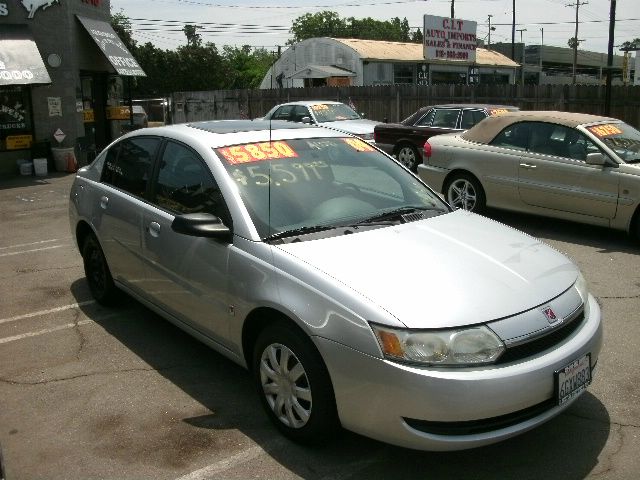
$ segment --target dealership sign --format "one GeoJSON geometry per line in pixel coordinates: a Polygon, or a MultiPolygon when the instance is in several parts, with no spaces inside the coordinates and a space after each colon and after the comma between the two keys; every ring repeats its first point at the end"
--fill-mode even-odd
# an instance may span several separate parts
{"type": "Polygon", "coordinates": [[[467,62],[475,62],[476,58],[476,51],[477,43],[476,39],[477,27],[477,22],[438,16],[424,15],[424,33],[423,38],[424,56],[425,60],[459,60],[467,62]]]}

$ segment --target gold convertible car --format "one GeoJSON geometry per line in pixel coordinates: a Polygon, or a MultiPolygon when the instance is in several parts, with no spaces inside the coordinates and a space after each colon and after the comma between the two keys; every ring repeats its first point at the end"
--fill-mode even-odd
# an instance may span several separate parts
{"type": "Polygon", "coordinates": [[[575,113],[547,111],[530,111],[509,113],[485,119],[466,132],[432,137],[424,146],[424,162],[418,168],[419,177],[434,189],[444,194],[448,202],[454,207],[481,213],[486,206],[570,220],[627,231],[640,239],[640,132],[622,121],[612,118],[575,113]]]}

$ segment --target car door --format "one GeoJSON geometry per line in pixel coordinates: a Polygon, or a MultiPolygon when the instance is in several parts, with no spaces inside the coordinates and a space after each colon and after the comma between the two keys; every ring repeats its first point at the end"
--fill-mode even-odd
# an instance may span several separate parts
{"type": "Polygon", "coordinates": [[[274,112],[271,117],[271,120],[278,120],[291,121],[291,115],[293,111],[293,105],[283,105],[274,112]]]}
{"type": "Polygon", "coordinates": [[[619,175],[616,169],[601,166],[589,165],[585,162],[587,152],[599,152],[598,148],[584,134],[570,127],[542,122],[530,122],[529,144],[518,165],[519,185],[519,194],[522,201],[526,204],[574,214],[578,214],[605,219],[615,218],[618,199],[619,175]]]}
{"type": "Polygon", "coordinates": [[[143,216],[143,253],[148,266],[148,281],[152,288],[149,295],[153,302],[174,316],[222,344],[226,344],[228,329],[228,261],[231,244],[225,241],[179,234],[172,230],[171,225],[176,215],[188,213],[206,212],[218,216],[231,229],[231,219],[221,193],[207,165],[195,151],[183,144],[168,140],[161,154],[154,178],[152,202],[145,210],[143,216]]]}
{"type": "Polygon", "coordinates": [[[96,197],[98,204],[93,210],[94,214],[93,223],[113,277],[117,281],[138,292],[144,290],[145,270],[142,258],[142,214],[148,192],[148,185],[151,174],[152,161],[162,140],[156,137],[133,137],[121,141],[110,148],[106,156],[101,178],[101,190],[96,197]]]}

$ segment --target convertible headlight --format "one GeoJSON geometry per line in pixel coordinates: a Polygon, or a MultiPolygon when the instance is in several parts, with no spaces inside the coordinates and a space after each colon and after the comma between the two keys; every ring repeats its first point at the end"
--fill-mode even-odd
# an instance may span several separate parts
{"type": "Polygon", "coordinates": [[[385,357],[389,359],[435,366],[465,366],[494,363],[505,350],[505,346],[495,333],[485,326],[478,326],[461,329],[419,331],[394,329],[372,324],[373,330],[377,338],[385,357]]]}
{"type": "Polygon", "coordinates": [[[588,303],[587,302],[588,296],[588,286],[586,281],[584,277],[580,272],[577,279],[575,283],[575,287],[579,294],[584,304],[588,303]]]}

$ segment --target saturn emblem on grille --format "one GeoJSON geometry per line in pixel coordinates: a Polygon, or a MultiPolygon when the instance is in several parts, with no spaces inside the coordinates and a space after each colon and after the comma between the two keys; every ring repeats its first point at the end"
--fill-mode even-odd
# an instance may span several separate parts
{"type": "Polygon", "coordinates": [[[548,306],[542,309],[543,312],[549,323],[550,324],[551,324],[555,323],[558,319],[558,318],[552,308],[548,306]]]}

